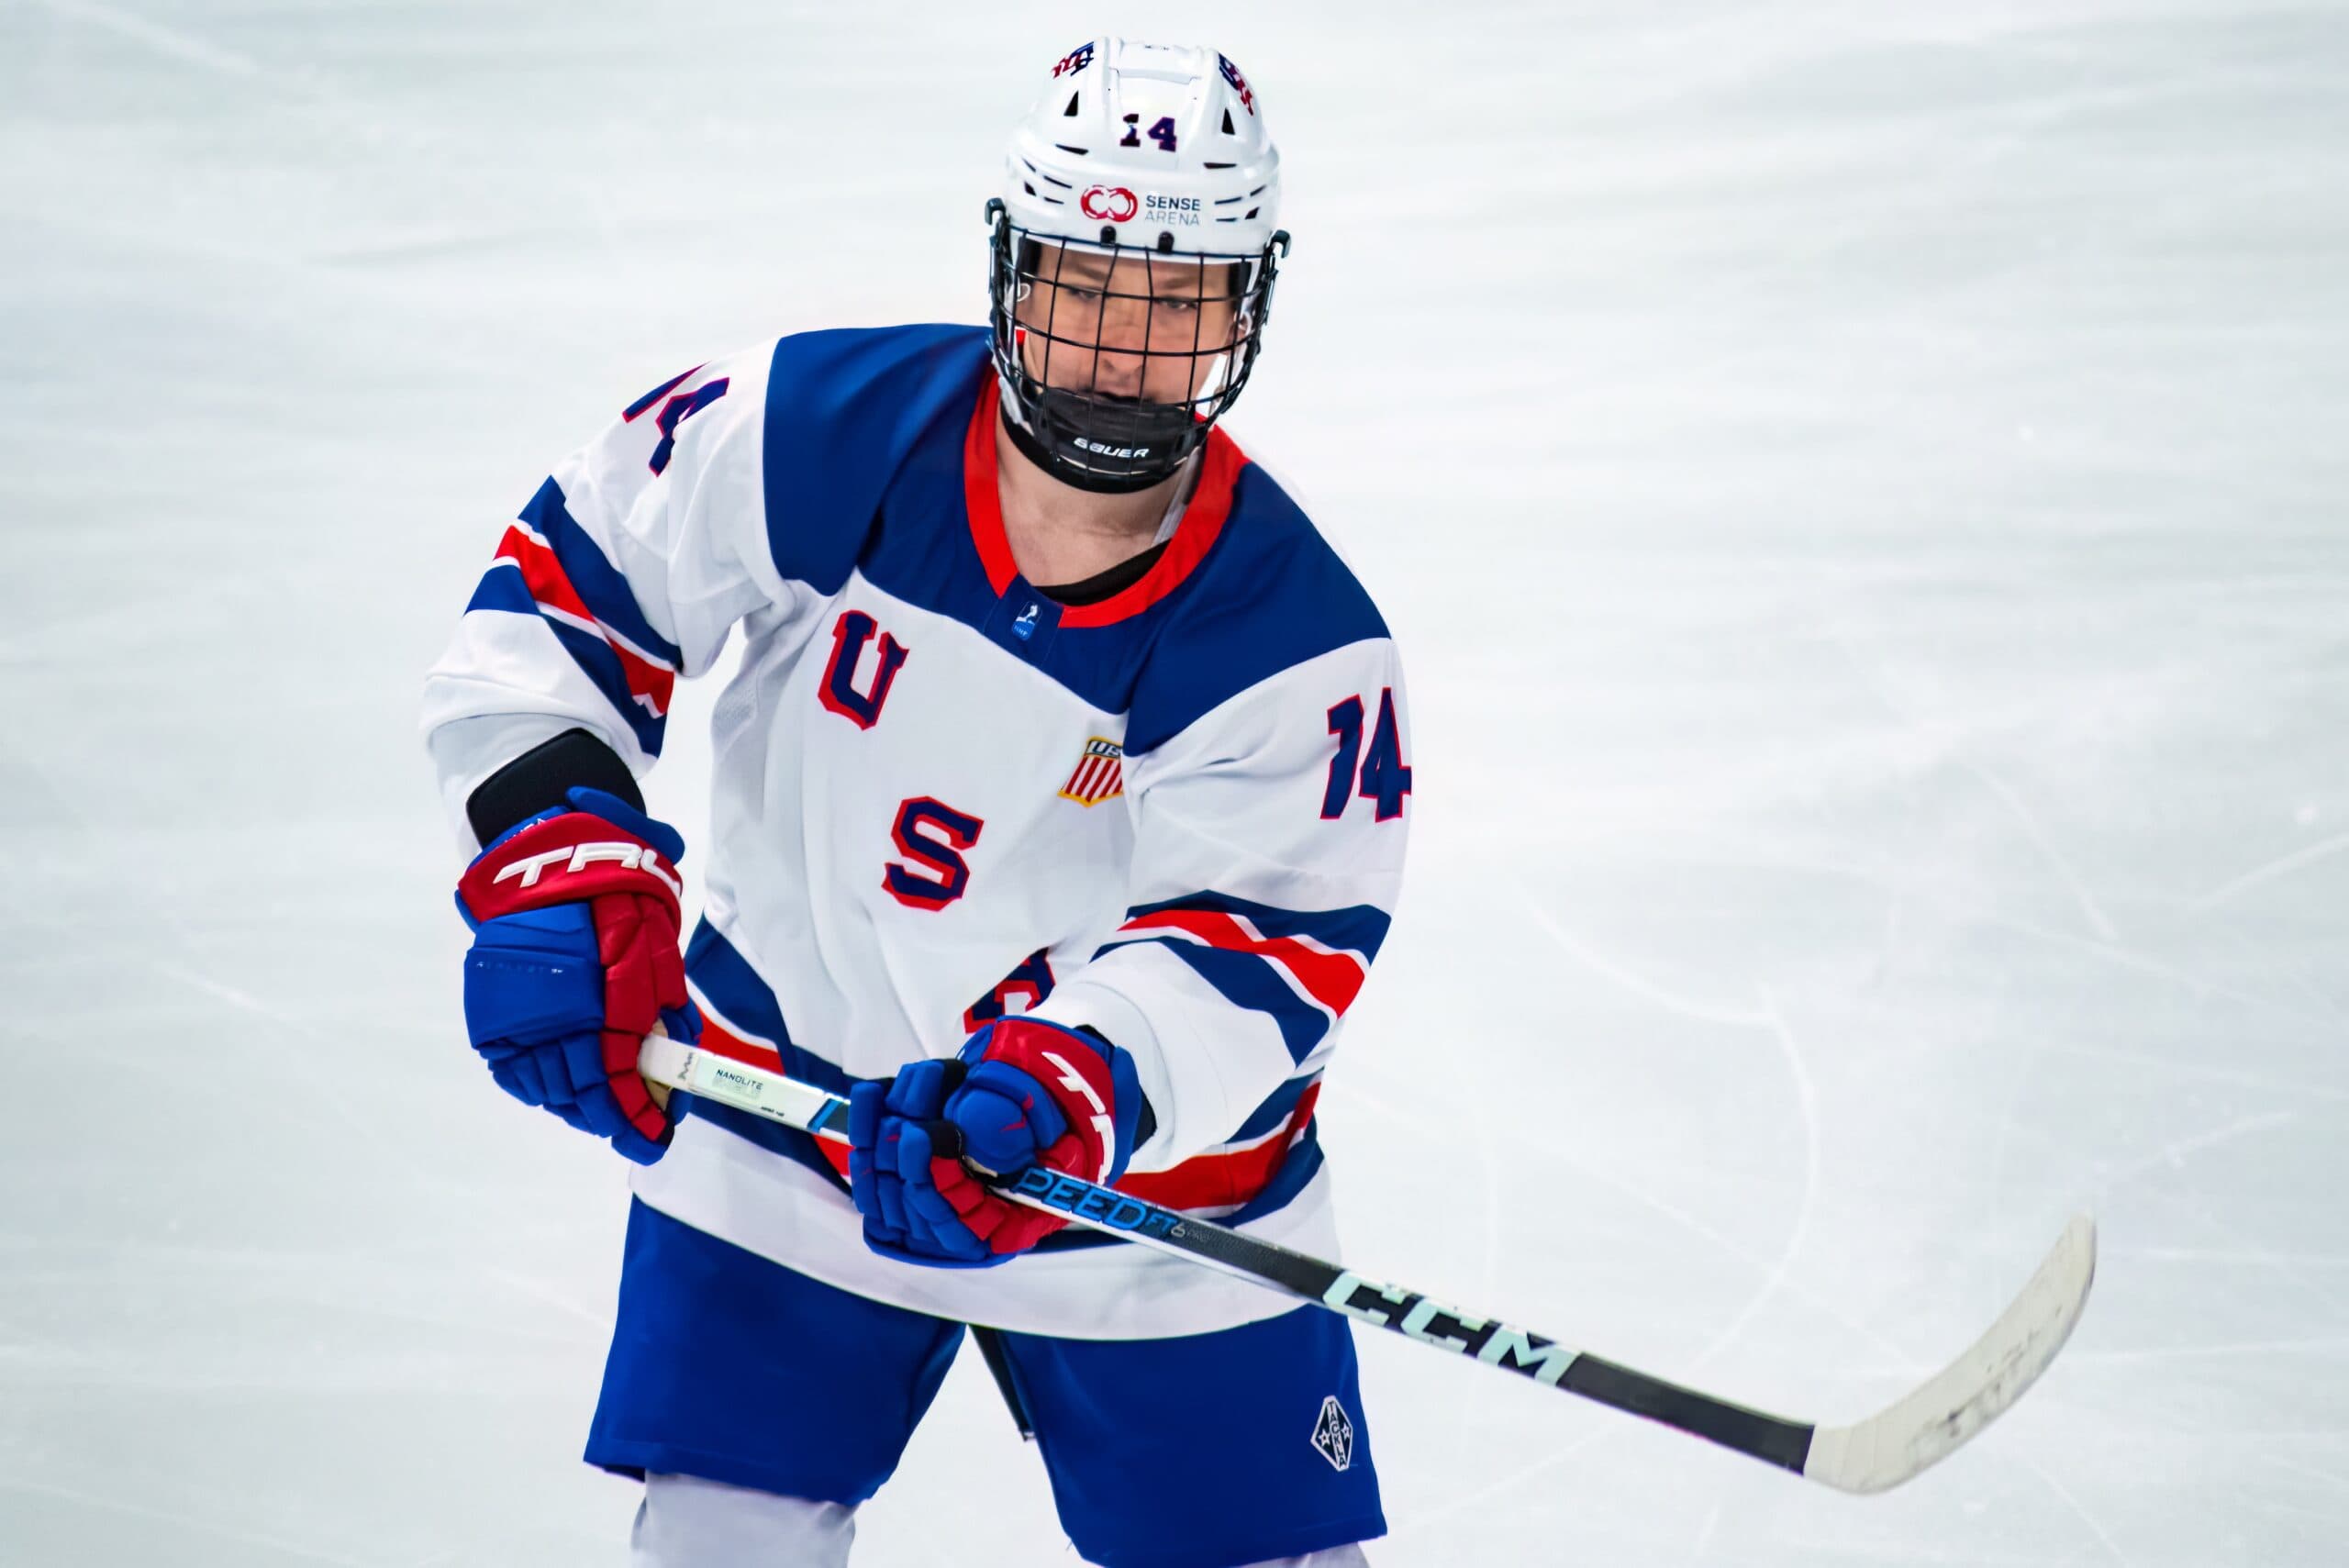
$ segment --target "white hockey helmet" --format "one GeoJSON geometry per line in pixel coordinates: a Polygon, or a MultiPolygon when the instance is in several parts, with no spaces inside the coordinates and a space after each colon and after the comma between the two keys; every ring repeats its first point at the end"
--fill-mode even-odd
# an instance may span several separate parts
{"type": "Polygon", "coordinates": [[[1100,39],[1080,45],[1057,60],[1039,98],[1010,140],[1002,195],[988,206],[994,242],[991,295],[996,355],[1012,438],[1030,457],[1066,482],[1100,492],[1141,489],[1175,472],[1238,395],[1257,353],[1277,263],[1289,237],[1278,228],[1279,156],[1264,128],[1262,103],[1233,61],[1211,50],[1100,39]],[[1075,264],[1092,285],[1083,309],[1061,274],[1074,253],[1101,259],[1075,264]],[[1110,361],[1158,373],[1125,384],[1102,370],[1110,361]]]}

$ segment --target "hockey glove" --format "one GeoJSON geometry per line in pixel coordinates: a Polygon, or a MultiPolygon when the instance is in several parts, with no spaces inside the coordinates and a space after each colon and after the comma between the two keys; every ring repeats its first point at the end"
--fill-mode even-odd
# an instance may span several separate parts
{"type": "Polygon", "coordinates": [[[494,840],[459,883],[458,904],[475,934],[465,964],[463,995],[469,1036],[501,1086],[527,1104],[542,1106],[576,1128],[609,1140],[628,1159],[650,1164],[669,1141],[670,1122],[636,1071],[642,1039],[661,1023],[673,1037],[697,1039],[700,1021],[686,995],[679,941],[681,884],[673,866],[684,851],[680,835],[607,792],[576,786],[565,794],[570,806],[540,814],[494,840]]]}
{"type": "Polygon", "coordinates": [[[934,1266],[991,1266],[1026,1251],[1067,1222],[1063,1218],[1012,1203],[986,1187],[973,1171],[1009,1175],[1036,1163],[1108,1185],[1122,1175],[1133,1151],[1141,1096],[1131,1058],[1102,1038],[1025,1017],[991,1023],[971,1037],[955,1061],[918,1061],[891,1079],[857,1084],[851,1093],[850,1176],[867,1245],[881,1255],[934,1266]]]}

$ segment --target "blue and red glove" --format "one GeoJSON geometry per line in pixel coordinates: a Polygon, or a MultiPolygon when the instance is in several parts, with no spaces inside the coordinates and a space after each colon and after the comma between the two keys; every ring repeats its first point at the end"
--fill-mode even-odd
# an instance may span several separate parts
{"type": "Polygon", "coordinates": [[[882,1255],[934,1266],[988,1267],[1019,1254],[1067,1223],[1063,1218],[1012,1203],[984,1185],[972,1168],[1008,1176],[1037,1163],[1106,1185],[1122,1175],[1132,1152],[1142,1099],[1131,1057],[1098,1036],[1018,1016],[990,1024],[972,1036],[954,1061],[918,1061],[891,1079],[856,1084],[851,1094],[850,1179],[868,1246],[882,1255]],[[960,1159],[939,1153],[960,1145],[960,1159]]]}
{"type": "Polygon", "coordinates": [[[642,1040],[660,1023],[679,1039],[697,1039],[700,1020],[686,994],[679,941],[682,885],[673,866],[685,851],[680,835],[606,791],[574,786],[564,795],[570,806],[538,815],[496,838],[469,867],[458,886],[458,903],[475,935],[465,962],[463,997],[469,1036],[501,1087],[612,1144],[630,1160],[648,1164],[658,1159],[669,1140],[670,1122],[635,1068],[642,1040]]]}

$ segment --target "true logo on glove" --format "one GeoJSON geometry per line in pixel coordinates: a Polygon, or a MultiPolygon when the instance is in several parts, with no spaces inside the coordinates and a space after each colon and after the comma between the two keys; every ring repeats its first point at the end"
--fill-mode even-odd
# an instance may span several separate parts
{"type": "Polygon", "coordinates": [[[492,880],[494,884],[518,877],[518,886],[529,887],[538,884],[542,872],[561,862],[563,873],[578,873],[596,863],[614,862],[625,869],[644,871],[681,897],[684,891],[682,879],[661,866],[659,852],[650,847],[620,841],[584,843],[519,859],[499,870],[492,880]]]}
{"type": "Polygon", "coordinates": [[[1108,1175],[1108,1163],[1116,1140],[1114,1124],[1102,1099],[1092,1084],[1060,1054],[1048,1051],[1041,1052],[1042,1059],[1061,1071],[1060,1084],[1083,1095],[1094,1113],[1089,1119],[1097,1135],[1104,1151],[1104,1164],[1094,1179],[1097,1182],[1106,1182],[1108,1175]]]}

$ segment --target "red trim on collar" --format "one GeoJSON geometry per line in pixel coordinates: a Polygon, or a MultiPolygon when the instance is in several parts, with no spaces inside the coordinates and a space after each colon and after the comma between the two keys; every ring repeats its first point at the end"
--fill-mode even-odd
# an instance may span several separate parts
{"type": "MultiPolygon", "coordinates": [[[[1220,428],[1208,431],[1195,490],[1163,552],[1144,575],[1114,595],[1095,605],[1063,607],[1059,622],[1063,628],[1100,627],[1137,616],[1169,595],[1189,575],[1214,545],[1229,516],[1237,477],[1249,460],[1220,428]]],[[[993,591],[1000,597],[1019,573],[1000,516],[996,430],[1000,397],[999,383],[990,375],[983,385],[965,439],[964,488],[971,534],[993,591]]]]}
{"type": "Polygon", "coordinates": [[[996,426],[998,417],[1000,389],[996,377],[986,375],[967,432],[964,451],[964,491],[971,534],[994,593],[1001,598],[1018,573],[1003,525],[999,502],[996,426]]]}

